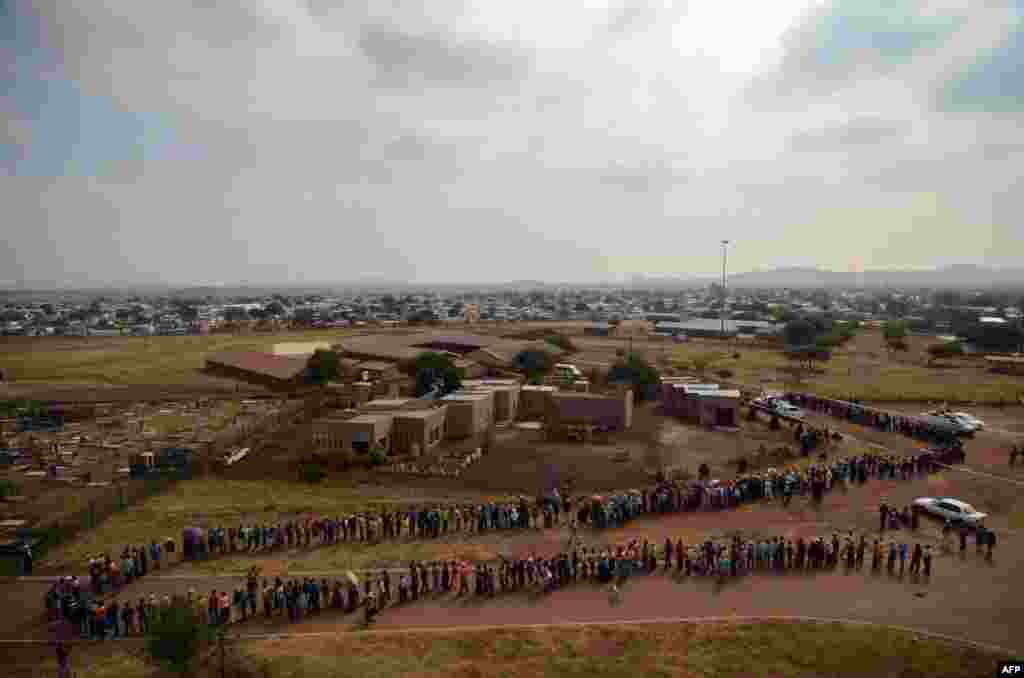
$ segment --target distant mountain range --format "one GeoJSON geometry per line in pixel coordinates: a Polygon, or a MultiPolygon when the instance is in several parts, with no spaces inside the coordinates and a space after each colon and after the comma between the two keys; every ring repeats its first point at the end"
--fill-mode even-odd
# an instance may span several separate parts
{"type": "Polygon", "coordinates": [[[880,288],[884,287],[903,288],[965,288],[1024,287],[1024,267],[997,268],[965,264],[944,267],[928,270],[869,270],[862,272],[845,272],[822,269],[797,267],[742,273],[726,276],[729,287],[768,288],[880,288]]]}

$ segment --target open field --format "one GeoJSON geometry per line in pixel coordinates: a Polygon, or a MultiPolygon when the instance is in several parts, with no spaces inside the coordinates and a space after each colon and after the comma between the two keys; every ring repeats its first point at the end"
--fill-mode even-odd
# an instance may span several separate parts
{"type": "Polygon", "coordinates": [[[271,350],[273,344],[292,341],[301,342],[330,341],[345,335],[349,329],[325,330],[276,333],[221,334],[186,336],[122,337],[118,338],[96,337],[87,338],[65,337],[40,338],[6,337],[0,339],[0,367],[7,379],[19,382],[45,382],[93,383],[123,385],[205,385],[222,381],[199,373],[207,353],[222,350],[271,350]]]}
{"type": "Polygon", "coordinates": [[[844,347],[833,352],[833,359],[819,366],[825,371],[797,383],[787,372],[792,365],[779,350],[739,346],[724,346],[719,342],[693,342],[665,347],[652,346],[648,351],[655,360],[667,353],[667,363],[692,372],[695,359],[709,362],[704,371],[710,381],[720,380],[717,374],[720,370],[728,370],[735,375],[727,380],[753,387],[761,386],[770,390],[803,390],[834,398],[885,402],[918,401],[1005,404],[1014,403],[1024,394],[1024,378],[989,373],[983,361],[976,359],[963,359],[946,363],[944,367],[928,367],[926,349],[935,340],[914,336],[908,338],[909,350],[905,352],[891,352],[884,345],[879,332],[863,331],[844,347]]]}
{"type": "MultiPolygon", "coordinates": [[[[331,637],[302,637],[278,640],[244,641],[231,649],[228,676],[235,676],[239,667],[248,667],[250,674],[281,678],[365,678],[402,676],[411,678],[458,677],[468,678],[554,676],[630,676],[692,678],[710,676],[793,678],[895,676],[906,678],[980,678],[994,675],[998,661],[1006,659],[972,647],[958,646],[896,630],[836,624],[769,622],[759,624],[733,623],[572,627],[536,629],[522,628],[441,633],[344,633],[331,637]]],[[[162,678],[165,674],[144,662],[139,651],[93,647],[83,647],[72,657],[78,674],[101,678],[162,678]]],[[[39,676],[41,667],[54,663],[50,649],[26,648],[12,653],[9,676],[39,676]]],[[[195,675],[217,675],[218,663],[210,660],[195,675]]]]}
{"type": "Polygon", "coordinates": [[[433,490],[429,487],[359,485],[351,478],[330,478],[317,486],[282,480],[242,481],[208,477],[180,482],[172,490],[151,498],[127,511],[117,512],[91,530],[49,552],[46,557],[45,565],[79,567],[91,555],[127,544],[139,544],[169,536],[180,542],[182,528],[190,526],[231,526],[250,521],[273,521],[306,513],[331,514],[364,510],[373,506],[407,506],[422,502],[480,501],[500,497],[493,494],[485,495],[468,490],[461,491],[446,487],[433,490]]]}

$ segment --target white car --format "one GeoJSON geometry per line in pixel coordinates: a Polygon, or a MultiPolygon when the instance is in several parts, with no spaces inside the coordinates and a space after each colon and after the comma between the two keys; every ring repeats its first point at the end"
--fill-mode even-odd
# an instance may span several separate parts
{"type": "Polygon", "coordinates": [[[961,412],[953,412],[948,415],[954,419],[967,425],[973,427],[974,430],[983,430],[985,426],[983,421],[967,413],[961,412]]]}
{"type": "Polygon", "coordinates": [[[984,513],[979,512],[971,505],[956,499],[948,498],[935,498],[925,497],[913,500],[913,505],[923,511],[940,518],[950,520],[954,525],[964,524],[974,528],[988,516],[984,513]]]}
{"type": "Polygon", "coordinates": [[[954,413],[946,411],[934,411],[930,412],[922,413],[922,416],[938,418],[946,421],[956,427],[959,433],[964,434],[972,434],[978,430],[978,426],[972,422],[958,415],[963,413],[954,413]]]}
{"type": "Polygon", "coordinates": [[[781,400],[775,400],[772,404],[772,409],[779,414],[789,417],[798,418],[803,416],[802,410],[788,402],[781,400]]]}

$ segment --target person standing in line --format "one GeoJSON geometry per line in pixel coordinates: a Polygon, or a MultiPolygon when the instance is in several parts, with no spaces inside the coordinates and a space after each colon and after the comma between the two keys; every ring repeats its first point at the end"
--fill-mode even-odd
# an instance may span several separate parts
{"type": "Polygon", "coordinates": [[[904,574],[904,571],[907,558],[907,545],[904,541],[899,544],[899,576],[902,578],[904,574]]]}
{"type": "Polygon", "coordinates": [[[916,543],[911,556],[910,566],[909,568],[911,575],[919,574],[920,570],[921,560],[923,553],[920,543],[916,543]]]}
{"type": "Polygon", "coordinates": [[[931,546],[929,545],[925,547],[923,558],[923,574],[926,579],[930,578],[931,570],[932,559],[932,555],[931,546]]]}
{"type": "Polygon", "coordinates": [[[67,646],[64,642],[58,642],[56,646],[56,659],[58,667],[57,678],[71,678],[70,663],[70,652],[67,646]]]}

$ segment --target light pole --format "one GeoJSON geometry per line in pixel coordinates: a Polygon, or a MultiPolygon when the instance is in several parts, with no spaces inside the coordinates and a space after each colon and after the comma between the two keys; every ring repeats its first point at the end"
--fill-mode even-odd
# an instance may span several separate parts
{"type": "Polygon", "coordinates": [[[726,272],[727,248],[730,242],[729,240],[721,240],[722,250],[722,291],[720,316],[721,322],[721,337],[725,339],[725,312],[726,290],[726,272]]]}

